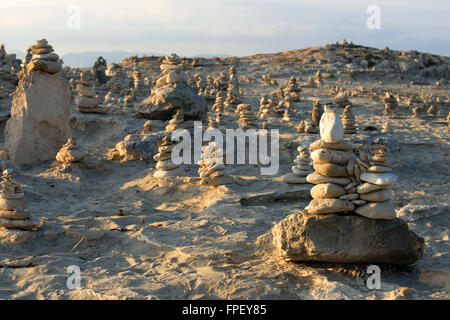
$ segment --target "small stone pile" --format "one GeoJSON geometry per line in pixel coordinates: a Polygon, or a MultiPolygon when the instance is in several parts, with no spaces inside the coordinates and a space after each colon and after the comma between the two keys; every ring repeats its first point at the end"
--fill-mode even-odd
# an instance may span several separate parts
{"type": "Polygon", "coordinates": [[[354,158],[351,145],[343,141],[344,131],[342,123],[339,117],[331,107],[325,105],[325,112],[322,117],[320,123],[320,139],[310,145],[311,155],[315,172],[308,175],[306,179],[309,183],[316,184],[311,190],[311,195],[313,199],[305,210],[314,214],[322,214],[346,212],[351,212],[355,209],[355,205],[352,201],[358,198],[355,187],[356,183],[351,180],[347,167],[349,160],[354,158]]]}
{"type": "Polygon", "coordinates": [[[219,127],[225,125],[223,118],[223,113],[220,111],[219,110],[216,114],[215,122],[216,122],[219,127]]]}
{"type": "Polygon", "coordinates": [[[271,99],[266,99],[268,98],[264,97],[260,100],[260,106],[258,114],[260,118],[260,119],[265,120],[271,117],[278,115],[279,114],[275,111],[273,103],[271,99]]]}
{"type": "Polygon", "coordinates": [[[82,161],[85,157],[86,153],[83,149],[78,146],[76,140],[69,138],[67,141],[67,143],[63,145],[56,155],[56,160],[64,165],[69,165],[69,164],[82,161]]]}
{"type": "Polygon", "coordinates": [[[30,215],[26,210],[28,207],[28,203],[24,198],[24,193],[12,175],[11,169],[7,169],[3,173],[1,185],[0,202],[0,238],[13,242],[22,242],[27,240],[32,237],[31,231],[35,230],[39,227],[39,223],[30,219],[30,215]]]}
{"type": "Polygon", "coordinates": [[[27,72],[36,71],[40,71],[45,72],[50,74],[54,74],[62,71],[62,66],[59,61],[59,57],[54,51],[52,46],[47,43],[49,42],[45,39],[37,40],[35,44],[31,46],[31,52],[32,56],[30,62],[26,66],[27,72]]]}
{"type": "Polygon", "coordinates": [[[388,92],[386,92],[385,97],[383,97],[382,101],[385,106],[384,111],[384,115],[396,115],[398,112],[398,105],[397,101],[393,95],[392,95],[388,92]]]}
{"type": "MultiPolygon", "coordinates": [[[[368,203],[356,208],[355,212],[360,215],[374,219],[394,219],[396,215],[394,206],[392,202],[392,192],[391,187],[397,180],[397,176],[392,172],[392,168],[388,167],[387,143],[384,139],[378,138],[370,145],[368,156],[366,152],[360,152],[360,158],[358,162],[363,165],[359,168],[366,170],[359,174],[359,179],[363,183],[357,186],[358,198],[368,203]]],[[[358,177],[357,171],[356,176],[358,177]]]]}
{"type": "Polygon", "coordinates": [[[347,134],[355,134],[357,131],[355,121],[355,117],[351,110],[351,106],[346,106],[342,114],[342,121],[344,129],[344,133],[347,134]]]}
{"type": "Polygon", "coordinates": [[[225,165],[223,159],[224,157],[223,150],[217,147],[215,142],[210,142],[207,146],[202,146],[202,152],[201,159],[198,163],[199,167],[198,173],[201,179],[201,184],[208,186],[216,186],[220,185],[229,184],[233,182],[232,177],[228,176],[226,171],[225,165]]]}
{"type": "Polygon", "coordinates": [[[318,87],[322,87],[323,85],[323,80],[320,68],[316,73],[315,76],[314,80],[314,84],[318,86],[318,87]]]}
{"type": "Polygon", "coordinates": [[[299,154],[294,161],[295,165],[291,167],[292,172],[287,174],[283,176],[283,182],[290,184],[303,184],[308,183],[306,177],[313,171],[311,167],[311,161],[308,148],[307,146],[302,146],[300,145],[297,149],[299,154]]]}
{"type": "Polygon", "coordinates": [[[163,76],[156,80],[156,85],[160,88],[165,86],[169,84],[175,84],[181,82],[186,82],[187,78],[186,74],[182,71],[183,69],[182,60],[179,56],[174,53],[172,53],[163,60],[159,68],[163,71],[163,76]]]}
{"type": "Polygon", "coordinates": [[[172,132],[178,129],[185,129],[193,127],[193,121],[185,121],[183,112],[179,109],[173,116],[173,117],[169,122],[165,129],[167,131],[172,132]]]}
{"type": "Polygon", "coordinates": [[[172,141],[169,136],[165,136],[160,140],[158,142],[158,153],[153,157],[155,161],[157,161],[156,165],[156,169],[157,169],[154,173],[154,177],[158,178],[162,178],[170,176],[183,176],[185,171],[172,161],[172,151],[176,144],[172,141]]]}
{"type": "Polygon", "coordinates": [[[244,130],[249,129],[253,129],[257,128],[257,117],[255,113],[251,110],[251,106],[248,104],[242,104],[238,105],[237,110],[239,110],[240,116],[239,121],[238,119],[239,127],[244,130]]]}
{"type": "Polygon", "coordinates": [[[227,94],[226,98],[224,102],[225,109],[226,108],[228,108],[237,106],[239,103],[239,102],[236,96],[232,91],[228,91],[227,94]]]}
{"type": "Polygon", "coordinates": [[[344,108],[349,105],[350,106],[352,106],[352,103],[349,101],[348,96],[346,92],[341,92],[339,93],[338,93],[334,100],[334,103],[337,108],[344,108]]]}
{"type": "Polygon", "coordinates": [[[106,113],[106,109],[102,107],[103,99],[98,96],[97,95],[94,89],[92,81],[88,80],[84,73],[80,73],[80,80],[77,81],[76,90],[78,95],[75,99],[75,104],[78,111],[82,113],[99,113],[101,114],[106,113]]]}
{"type": "Polygon", "coordinates": [[[275,80],[271,78],[271,74],[266,74],[268,75],[262,75],[262,80],[265,86],[274,86],[278,85],[278,82],[275,80]]]}

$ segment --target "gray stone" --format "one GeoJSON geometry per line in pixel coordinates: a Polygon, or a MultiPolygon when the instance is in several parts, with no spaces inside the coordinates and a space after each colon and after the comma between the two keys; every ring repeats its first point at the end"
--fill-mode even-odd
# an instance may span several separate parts
{"type": "Polygon", "coordinates": [[[363,263],[405,265],[412,264],[422,257],[424,249],[424,240],[408,229],[408,225],[400,219],[386,220],[375,220],[357,216],[345,216],[332,214],[328,215],[307,215],[299,213],[289,215],[277,224],[273,228],[268,234],[258,238],[257,245],[268,245],[276,248],[284,259],[290,261],[300,261],[342,263],[363,263]]]}
{"type": "Polygon", "coordinates": [[[182,82],[172,85],[167,85],[163,87],[154,89],[149,97],[144,100],[137,105],[137,112],[146,118],[150,119],[165,120],[170,120],[177,110],[181,110],[183,113],[186,119],[198,119],[205,120],[207,115],[207,104],[205,99],[197,94],[197,92],[186,84],[182,82]]]}

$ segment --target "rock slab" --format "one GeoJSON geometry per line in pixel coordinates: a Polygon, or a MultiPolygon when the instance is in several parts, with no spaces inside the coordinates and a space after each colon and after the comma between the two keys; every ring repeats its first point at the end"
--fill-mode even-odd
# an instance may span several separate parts
{"type": "Polygon", "coordinates": [[[408,225],[400,219],[384,220],[376,220],[358,216],[346,216],[331,214],[318,216],[296,213],[288,216],[277,224],[273,228],[268,234],[258,238],[257,244],[274,246],[285,260],[292,261],[337,263],[364,263],[399,265],[410,265],[422,257],[424,249],[424,239],[409,230],[408,225]]]}
{"type": "Polygon", "coordinates": [[[44,161],[50,159],[54,159],[61,146],[71,137],[70,126],[70,98],[71,94],[68,81],[59,74],[53,75],[41,72],[33,72],[24,75],[20,80],[19,84],[13,96],[11,112],[11,116],[6,125],[5,131],[6,149],[10,159],[19,165],[27,164],[44,161]]]}
{"type": "Polygon", "coordinates": [[[197,94],[195,90],[184,83],[180,82],[173,85],[167,85],[163,87],[153,89],[151,95],[137,105],[137,112],[146,118],[158,120],[170,120],[175,113],[180,109],[183,113],[186,119],[206,119],[207,111],[207,104],[205,99],[197,94]]]}

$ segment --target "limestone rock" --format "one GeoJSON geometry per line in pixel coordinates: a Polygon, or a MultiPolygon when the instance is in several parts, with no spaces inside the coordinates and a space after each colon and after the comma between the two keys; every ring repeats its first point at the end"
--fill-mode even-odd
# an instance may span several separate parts
{"type": "Polygon", "coordinates": [[[343,139],[344,135],[344,130],[342,122],[339,116],[335,112],[331,107],[325,106],[325,113],[322,115],[319,126],[321,139],[327,143],[338,143],[343,139]]]}
{"type": "Polygon", "coordinates": [[[347,164],[350,159],[354,155],[350,152],[342,151],[338,150],[326,149],[317,149],[311,153],[311,157],[314,162],[317,163],[331,163],[340,165],[344,165],[347,164]]]}
{"type": "Polygon", "coordinates": [[[137,105],[137,112],[149,119],[166,120],[170,120],[177,110],[181,110],[186,118],[195,119],[205,119],[207,112],[207,104],[204,98],[198,95],[193,88],[182,82],[154,89],[149,97],[145,99],[137,105]]]}
{"type": "Polygon", "coordinates": [[[377,185],[391,185],[397,181],[397,177],[394,173],[388,172],[384,173],[368,172],[364,172],[360,174],[360,179],[369,183],[377,185]]]}
{"type": "Polygon", "coordinates": [[[314,186],[311,190],[311,196],[315,199],[337,198],[346,194],[346,190],[343,187],[336,184],[330,183],[326,183],[322,184],[319,184],[314,186]]]}
{"type": "Polygon", "coordinates": [[[259,243],[271,243],[284,259],[290,261],[300,261],[342,263],[359,263],[403,265],[410,265],[422,257],[424,249],[424,240],[408,229],[408,225],[400,219],[386,220],[377,220],[356,216],[345,216],[332,214],[319,216],[315,215],[291,214],[274,226],[271,232],[258,240],[259,243]]]}
{"type": "Polygon", "coordinates": [[[363,206],[359,207],[355,210],[356,213],[362,216],[373,219],[392,219],[396,218],[396,214],[395,209],[393,203],[389,200],[390,201],[378,202],[370,202],[363,206]]]}
{"type": "Polygon", "coordinates": [[[349,212],[353,211],[355,208],[354,204],[350,201],[330,198],[326,199],[313,199],[305,209],[307,212],[315,214],[326,214],[330,213],[349,212]]]}
{"type": "Polygon", "coordinates": [[[313,172],[306,177],[307,181],[308,182],[312,184],[332,183],[340,185],[348,185],[351,181],[351,179],[346,177],[330,177],[324,176],[320,174],[317,172],[313,172]]]}
{"type": "Polygon", "coordinates": [[[33,72],[28,74],[23,75],[13,96],[11,116],[6,125],[5,131],[6,149],[11,160],[15,161],[19,165],[28,164],[43,161],[50,159],[54,159],[58,151],[71,135],[70,128],[70,98],[71,94],[68,81],[59,74],[54,75],[38,72],[33,72]]]}

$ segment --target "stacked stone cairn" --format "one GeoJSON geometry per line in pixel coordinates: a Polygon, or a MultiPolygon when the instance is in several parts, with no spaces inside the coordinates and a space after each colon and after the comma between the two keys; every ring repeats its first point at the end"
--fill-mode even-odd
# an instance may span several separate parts
{"type": "Polygon", "coordinates": [[[135,68],[134,66],[132,77],[133,75],[133,80],[134,88],[138,93],[143,89],[144,85],[144,83],[143,78],[141,73],[136,66],[135,68]]]}
{"type": "Polygon", "coordinates": [[[80,162],[85,158],[86,154],[86,153],[83,149],[78,146],[76,140],[69,138],[67,141],[67,143],[63,145],[56,155],[56,160],[61,163],[66,167],[72,163],[75,163],[80,162]]]}
{"type": "Polygon", "coordinates": [[[231,66],[229,70],[230,74],[228,89],[228,92],[231,92],[237,100],[240,94],[239,83],[239,78],[237,75],[235,65],[231,66]]]}
{"type": "Polygon", "coordinates": [[[216,96],[215,102],[212,108],[214,112],[223,112],[225,109],[225,92],[221,91],[217,93],[216,96]]]}
{"type": "Polygon", "coordinates": [[[397,180],[397,176],[392,172],[392,168],[388,166],[387,144],[386,139],[378,138],[372,142],[370,146],[360,150],[360,157],[354,173],[358,179],[363,184],[359,184],[356,189],[359,196],[359,199],[367,203],[356,208],[355,212],[360,215],[374,219],[394,219],[396,215],[394,206],[392,202],[392,197],[393,193],[391,187],[397,180]]]}
{"type": "Polygon", "coordinates": [[[355,117],[351,110],[351,106],[346,106],[342,114],[342,121],[344,129],[344,133],[347,134],[354,134],[357,132],[355,120],[355,117]]]}
{"type": "Polygon", "coordinates": [[[349,160],[355,157],[352,151],[353,146],[343,141],[344,131],[342,123],[338,115],[335,114],[335,110],[329,106],[325,106],[325,111],[320,121],[320,139],[310,145],[311,155],[313,162],[313,167],[315,171],[306,177],[306,181],[315,185],[311,190],[311,195],[313,199],[305,210],[310,213],[317,214],[340,213],[350,213],[355,209],[355,205],[352,201],[358,198],[355,187],[356,183],[350,177],[347,167],[349,160]]]}
{"type": "Polygon", "coordinates": [[[239,127],[244,130],[249,129],[253,129],[257,128],[257,117],[255,113],[251,110],[251,106],[248,104],[239,104],[237,110],[239,110],[240,116],[239,121],[238,119],[239,127]]]}
{"type": "Polygon", "coordinates": [[[88,80],[84,73],[80,73],[80,80],[77,81],[76,90],[78,92],[78,96],[75,99],[75,104],[78,111],[82,113],[99,113],[101,114],[106,113],[106,109],[102,107],[103,99],[96,94],[92,81],[88,80]]]}
{"type": "Polygon", "coordinates": [[[239,102],[236,96],[232,91],[228,91],[227,94],[226,98],[224,102],[224,103],[225,108],[231,108],[236,106],[240,103],[239,102]]]}
{"type": "Polygon", "coordinates": [[[62,71],[62,66],[60,62],[58,54],[54,53],[53,46],[49,45],[46,39],[37,40],[35,44],[31,46],[31,52],[30,52],[32,56],[30,61],[26,64],[26,68],[27,72],[36,71],[40,71],[51,74],[54,74],[62,71]]]}
{"type": "Polygon", "coordinates": [[[224,158],[223,150],[217,146],[215,142],[210,142],[207,146],[202,146],[202,152],[201,159],[198,163],[199,167],[198,173],[201,179],[201,184],[207,186],[215,186],[227,184],[232,183],[233,181],[232,177],[228,176],[226,170],[225,165],[223,160],[224,158]]]}
{"type": "Polygon", "coordinates": [[[287,174],[283,176],[283,182],[290,184],[304,184],[308,183],[306,177],[313,171],[311,167],[311,161],[309,151],[307,146],[298,145],[300,146],[297,149],[299,153],[294,161],[295,165],[291,167],[292,172],[287,174]]]}
{"type": "Polygon", "coordinates": [[[168,135],[158,141],[158,153],[153,157],[156,162],[157,160],[156,166],[156,170],[154,173],[154,177],[158,178],[162,178],[170,176],[184,176],[184,170],[172,161],[172,151],[176,144],[172,141],[168,135]]]}
{"type": "Polygon", "coordinates": [[[385,97],[383,97],[382,101],[385,106],[384,111],[384,115],[396,115],[398,112],[398,105],[397,101],[393,95],[392,95],[388,92],[386,92],[385,97]]]}
{"type": "Polygon", "coordinates": [[[24,193],[13,176],[13,172],[10,168],[3,172],[1,184],[0,201],[0,236],[3,240],[20,243],[27,240],[32,237],[31,231],[36,230],[39,226],[38,222],[31,220],[30,214],[27,211],[28,203],[24,198],[24,193]]]}
{"type": "Polygon", "coordinates": [[[298,85],[295,77],[293,75],[289,80],[287,85],[286,86],[283,91],[284,93],[284,95],[290,94],[292,97],[294,102],[300,102],[300,94],[302,90],[301,89],[298,85]]]}
{"type": "Polygon", "coordinates": [[[179,129],[185,129],[193,127],[193,121],[189,120],[190,121],[185,121],[183,112],[181,110],[177,110],[177,111],[173,116],[173,117],[169,122],[165,129],[166,129],[166,131],[172,132],[179,129]]]}
{"type": "Polygon", "coordinates": [[[172,53],[163,60],[159,68],[163,71],[163,76],[156,80],[156,87],[163,87],[170,84],[173,85],[179,82],[186,82],[187,78],[186,74],[181,70],[183,70],[182,59],[176,54],[172,53]]]}
{"type": "Polygon", "coordinates": [[[268,120],[267,119],[275,116],[278,115],[273,106],[273,103],[271,99],[266,99],[268,98],[264,97],[260,100],[260,106],[258,114],[260,118],[260,119],[264,120],[268,120]]]}

